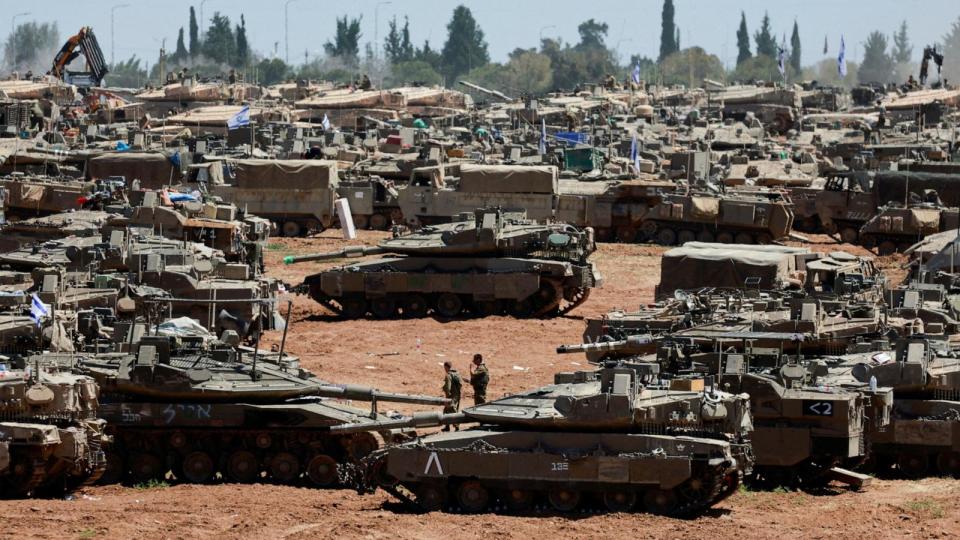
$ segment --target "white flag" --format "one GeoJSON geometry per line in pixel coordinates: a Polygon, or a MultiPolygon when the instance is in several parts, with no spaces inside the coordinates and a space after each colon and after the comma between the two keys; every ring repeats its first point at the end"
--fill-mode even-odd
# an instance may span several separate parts
{"type": "Polygon", "coordinates": [[[845,44],[843,36],[841,36],[841,41],[838,58],[837,57],[838,72],[841,77],[846,77],[847,73],[847,68],[845,58],[845,44]]]}
{"type": "Polygon", "coordinates": [[[228,121],[228,129],[231,130],[250,125],[250,114],[249,106],[244,106],[241,110],[231,117],[228,121]]]}
{"type": "Polygon", "coordinates": [[[32,299],[30,311],[30,316],[38,326],[41,324],[41,320],[49,315],[49,307],[39,299],[35,293],[32,295],[32,299]]]}

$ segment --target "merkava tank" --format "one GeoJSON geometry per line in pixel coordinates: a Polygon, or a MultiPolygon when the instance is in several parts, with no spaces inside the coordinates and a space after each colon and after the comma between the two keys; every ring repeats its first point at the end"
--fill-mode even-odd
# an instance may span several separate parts
{"type": "Polygon", "coordinates": [[[905,250],[925,236],[960,227],[960,208],[947,208],[935,203],[923,203],[916,205],[912,204],[907,207],[890,204],[881,207],[876,214],[861,227],[859,233],[859,242],[868,249],[875,249],[881,255],[888,255],[905,250]]]}
{"type": "Polygon", "coordinates": [[[82,201],[97,191],[97,183],[70,178],[58,178],[38,176],[28,176],[21,173],[14,173],[8,176],[0,177],[0,187],[5,188],[8,194],[5,211],[8,217],[24,219],[81,208],[82,201]]]}
{"type": "MultiPolygon", "coordinates": [[[[357,482],[362,492],[380,488],[427,511],[454,507],[472,513],[502,506],[516,511],[528,509],[544,500],[557,511],[568,512],[599,501],[611,511],[630,511],[640,502],[647,511],[668,514],[698,514],[737,490],[742,474],[749,471],[753,461],[744,437],[750,429],[750,412],[746,397],[716,390],[676,391],[646,384],[655,374],[655,366],[610,363],[594,371],[556,374],[554,384],[471,407],[457,414],[417,414],[411,420],[379,423],[378,428],[426,427],[475,423],[480,425],[463,430],[429,435],[379,450],[364,460],[357,482]]],[[[364,425],[332,427],[335,432],[353,432],[371,429],[364,425]]]]}
{"type": "Polygon", "coordinates": [[[506,312],[517,317],[563,315],[585,302],[592,288],[601,285],[601,276],[588,258],[596,248],[591,228],[579,229],[567,224],[539,224],[525,219],[523,213],[509,213],[496,209],[484,209],[451,223],[424,227],[413,232],[382,241],[377,247],[347,248],[337,252],[284,258],[286,264],[369,255],[389,255],[375,260],[338,267],[307,276],[298,291],[307,293],[316,301],[345,318],[362,318],[369,313],[378,318],[404,317],[417,318],[432,312],[441,317],[452,318],[466,311],[478,316],[498,315],[506,312]]]}
{"type": "Polygon", "coordinates": [[[212,482],[218,475],[227,481],[248,483],[267,479],[274,482],[330,486],[338,483],[340,464],[364,457],[379,447],[379,440],[371,434],[331,434],[329,427],[344,423],[369,425],[391,413],[378,413],[377,403],[390,402],[443,406],[448,400],[429,396],[389,393],[365,387],[324,382],[300,366],[297,358],[288,355],[235,346],[240,338],[228,331],[221,342],[202,330],[175,328],[167,334],[143,336],[143,325],[128,327],[130,337],[118,337],[118,347],[130,352],[60,356],[75,370],[93,377],[101,387],[101,413],[115,439],[104,481],[144,481],[163,477],[171,470],[178,481],[197,483],[212,482]],[[356,408],[340,400],[371,401],[371,410],[356,408]]]}
{"type": "Polygon", "coordinates": [[[753,431],[749,434],[756,463],[749,480],[767,487],[782,486],[815,487],[829,480],[838,480],[858,488],[868,484],[869,478],[846,469],[861,464],[868,456],[870,441],[890,423],[893,395],[890,387],[874,388],[854,380],[842,384],[832,379],[826,366],[815,362],[806,363],[783,355],[783,348],[752,347],[753,344],[778,338],[782,341],[803,341],[804,334],[762,332],[729,333],[725,338],[713,337],[714,345],[704,345],[701,340],[673,335],[657,339],[650,336],[633,336],[625,340],[559,347],[558,352],[625,355],[642,348],[656,347],[657,353],[633,356],[620,361],[657,363],[662,377],[673,385],[687,385],[691,379],[713,376],[724,391],[749,395],[753,420],[753,431]]]}
{"type": "Polygon", "coordinates": [[[104,433],[105,422],[97,418],[97,386],[90,377],[60,371],[40,358],[29,359],[22,369],[11,369],[6,364],[0,374],[0,497],[21,497],[44,493],[57,493],[93,482],[103,473],[106,464],[104,450],[109,439],[104,433]]]}

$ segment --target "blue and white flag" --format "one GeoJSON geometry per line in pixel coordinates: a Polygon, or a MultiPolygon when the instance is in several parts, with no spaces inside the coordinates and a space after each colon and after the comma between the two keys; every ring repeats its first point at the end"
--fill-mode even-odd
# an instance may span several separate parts
{"type": "Polygon", "coordinates": [[[632,79],[634,83],[639,84],[640,82],[641,69],[639,63],[640,62],[636,62],[632,72],[632,79]]]}
{"type": "Polygon", "coordinates": [[[541,132],[541,136],[539,142],[538,150],[540,155],[545,155],[547,151],[546,144],[546,140],[547,138],[545,124],[545,119],[542,119],[541,132]]]}
{"type": "Polygon", "coordinates": [[[227,124],[229,129],[231,130],[250,125],[250,113],[249,106],[244,106],[243,108],[229,119],[227,124]]]}
{"type": "Polygon", "coordinates": [[[49,315],[49,307],[39,299],[35,293],[32,296],[30,312],[30,316],[39,327],[43,318],[49,315]]]}
{"type": "Polygon", "coordinates": [[[841,42],[838,56],[837,61],[838,72],[841,77],[846,77],[847,73],[847,68],[845,58],[845,44],[843,36],[841,36],[841,42]]]}
{"type": "Polygon", "coordinates": [[[782,77],[785,77],[786,70],[785,69],[785,48],[782,46],[778,48],[778,56],[777,60],[778,64],[778,70],[782,77]]]}
{"type": "Polygon", "coordinates": [[[327,115],[325,113],[321,123],[321,124],[324,130],[325,131],[329,131],[331,127],[331,124],[327,115]]]}
{"type": "Polygon", "coordinates": [[[636,134],[633,134],[631,144],[631,160],[639,173],[640,167],[639,147],[636,134]]]}

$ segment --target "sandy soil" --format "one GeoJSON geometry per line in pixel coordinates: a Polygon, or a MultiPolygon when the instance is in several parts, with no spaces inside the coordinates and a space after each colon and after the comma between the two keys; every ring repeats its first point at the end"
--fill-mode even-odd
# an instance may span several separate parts
{"type": "MultiPolygon", "coordinates": [[[[64,500],[0,501],[0,538],[306,538],[319,537],[362,538],[585,537],[730,537],[757,538],[777,536],[824,538],[842,534],[847,537],[957,537],[960,533],[960,513],[956,509],[960,480],[932,478],[921,481],[879,480],[861,494],[840,489],[822,494],[741,491],[697,520],[679,520],[639,514],[558,516],[550,514],[523,516],[494,515],[469,516],[438,513],[421,515],[406,512],[382,493],[362,497],[349,490],[324,490],[267,485],[164,486],[145,489],[115,486],[88,488],[64,500]]],[[[550,320],[519,320],[503,317],[445,322],[429,319],[409,321],[338,321],[307,297],[289,296],[293,306],[288,351],[301,356],[303,365],[327,380],[370,385],[393,392],[440,394],[443,360],[451,360],[465,373],[473,353],[483,352],[492,373],[491,397],[547,383],[556,371],[573,370],[586,365],[580,356],[557,356],[553,351],[558,344],[580,342],[584,316],[598,315],[616,307],[630,308],[652,300],[653,286],[659,279],[659,256],[665,249],[655,246],[603,244],[595,257],[606,283],[584,305],[566,317],[550,320]]],[[[283,267],[285,255],[331,250],[345,245],[334,230],[315,238],[274,240],[267,251],[269,273],[292,284],[325,266],[319,262],[283,267]]],[[[813,236],[813,248],[824,251],[839,249],[866,255],[862,247],[838,246],[825,237],[813,236]]],[[[878,259],[894,283],[903,277],[899,256],[878,259]]],[[[381,237],[382,233],[364,233],[361,239],[372,242],[381,237]]],[[[279,343],[279,333],[271,333],[265,341],[279,343]]],[[[472,403],[467,385],[464,403],[472,403]]]]}

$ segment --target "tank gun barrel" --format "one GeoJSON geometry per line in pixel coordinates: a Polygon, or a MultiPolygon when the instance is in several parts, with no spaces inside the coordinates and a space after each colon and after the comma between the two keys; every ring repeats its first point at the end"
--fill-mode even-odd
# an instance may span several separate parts
{"type": "Polygon", "coordinates": [[[352,246],[336,251],[297,256],[286,256],[283,261],[286,265],[304,262],[330,260],[345,258],[353,258],[386,253],[385,249],[375,246],[352,246]]]}
{"type": "Polygon", "coordinates": [[[623,340],[565,345],[558,346],[556,350],[557,354],[568,354],[598,352],[618,352],[634,350],[635,348],[639,353],[643,347],[653,342],[653,337],[649,335],[635,335],[623,340]]]}
{"type": "Polygon", "coordinates": [[[330,427],[330,432],[345,434],[396,429],[427,428],[462,424],[472,421],[463,413],[420,412],[406,418],[376,421],[372,422],[336,425],[330,427]]]}
{"type": "Polygon", "coordinates": [[[378,401],[424,405],[448,405],[450,399],[419,394],[406,394],[385,392],[369,387],[354,385],[323,385],[319,387],[318,395],[325,397],[348,399],[360,401],[378,401]]]}

